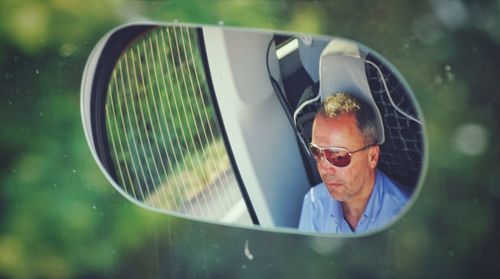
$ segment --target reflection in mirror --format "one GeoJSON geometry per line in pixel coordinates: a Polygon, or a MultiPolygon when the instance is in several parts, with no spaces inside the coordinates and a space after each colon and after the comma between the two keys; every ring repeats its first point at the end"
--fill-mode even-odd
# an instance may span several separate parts
{"type": "Polygon", "coordinates": [[[134,203],[153,210],[209,221],[244,225],[257,224],[263,227],[298,228],[303,205],[313,186],[323,185],[321,171],[311,155],[309,145],[313,140],[313,122],[323,99],[337,92],[348,92],[373,108],[380,155],[377,168],[398,184],[407,185],[409,196],[420,180],[424,158],[423,130],[418,108],[405,81],[390,64],[374,52],[359,44],[338,38],[271,33],[213,27],[138,24],[121,27],[107,35],[96,47],[87,64],[82,87],[82,114],[87,138],[98,163],[115,188],[134,203]]]}
{"type": "Polygon", "coordinates": [[[105,127],[100,131],[103,157],[108,161],[105,168],[121,191],[131,198],[149,207],[215,221],[246,224],[252,223],[235,178],[221,135],[221,131],[216,120],[200,55],[197,28],[175,27],[149,28],[130,38],[128,44],[118,56],[110,75],[105,101],[97,110],[104,109],[105,127]]]}
{"type": "Polygon", "coordinates": [[[235,221],[248,222],[249,218],[237,185],[215,118],[200,56],[196,30],[188,28],[165,27],[152,30],[136,40],[122,54],[112,74],[106,105],[107,132],[114,168],[118,174],[118,185],[135,199],[139,200],[152,207],[218,221],[235,221]],[[234,208],[239,209],[238,219],[233,219],[228,214],[234,208]]]}

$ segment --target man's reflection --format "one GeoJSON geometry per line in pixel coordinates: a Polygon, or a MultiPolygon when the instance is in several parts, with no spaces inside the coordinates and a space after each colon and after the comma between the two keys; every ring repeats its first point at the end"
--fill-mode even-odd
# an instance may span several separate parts
{"type": "Polygon", "coordinates": [[[300,230],[308,231],[342,233],[359,233],[371,231],[380,228],[390,222],[398,214],[408,201],[411,191],[407,187],[397,184],[377,168],[380,149],[378,144],[377,131],[374,112],[371,106],[349,94],[339,93],[325,98],[315,118],[312,130],[312,141],[310,149],[317,163],[317,167],[323,182],[309,190],[305,196],[299,226],[300,230]]]}

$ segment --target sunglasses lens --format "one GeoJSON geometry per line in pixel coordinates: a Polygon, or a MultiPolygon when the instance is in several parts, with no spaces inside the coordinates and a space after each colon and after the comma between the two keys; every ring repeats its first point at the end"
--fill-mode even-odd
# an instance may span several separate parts
{"type": "Polygon", "coordinates": [[[310,148],[310,150],[315,160],[318,162],[321,160],[321,153],[320,149],[316,147],[311,145],[310,148]]]}
{"type": "Polygon", "coordinates": [[[349,153],[345,150],[339,149],[325,149],[324,152],[325,158],[333,165],[339,167],[344,167],[350,164],[351,157],[349,153]]]}

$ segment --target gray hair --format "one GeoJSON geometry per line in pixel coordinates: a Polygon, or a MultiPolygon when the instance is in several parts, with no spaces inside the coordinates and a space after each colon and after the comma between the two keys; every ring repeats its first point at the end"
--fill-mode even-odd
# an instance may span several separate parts
{"type": "Polygon", "coordinates": [[[363,136],[365,145],[374,144],[378,143],[378,137],[376,119],[375,113],[372,107],[367,103],[360,99],[359,99],[348,93],[339,92],[327,97],[322,101],[321,106],[317,113],[317,114],[327,118],[332,118],[345,113],[354,113],[357,121],[357,125],[363,136]]]}

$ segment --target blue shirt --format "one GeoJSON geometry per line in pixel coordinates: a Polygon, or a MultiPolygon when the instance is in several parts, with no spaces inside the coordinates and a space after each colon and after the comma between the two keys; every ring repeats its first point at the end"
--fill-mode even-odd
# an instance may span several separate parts
{"type": "Polygon", "coordinates": [[[301,216],[299,224],[299,230],[314,232],[327,232],[345,234],[360,233],[372,231],[380,228],[392,221],[405,205],[411,195],[411,191],[406,187],[397,184],[381,171],[377,169],[374,188],[369,199],[363,215],[359,221],[354,232],[345,219],[342,210],[341,203],[333,198],[323,182],[310,189],[304,198],[301,216]]]}

